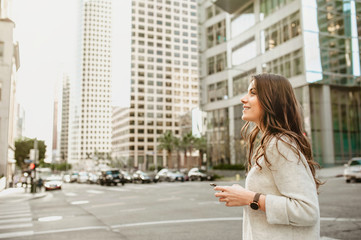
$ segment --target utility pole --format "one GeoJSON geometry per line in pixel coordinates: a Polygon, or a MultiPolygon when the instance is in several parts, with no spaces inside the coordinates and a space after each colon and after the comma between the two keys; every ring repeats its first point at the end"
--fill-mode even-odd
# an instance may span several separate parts
{"type": "Polygon", "coordinates": [[[38,147],[38,143],[36,137],[34,140],[34,148],[30,150],[30,154],[32,161],[33,159],[34,167],[31,172],[31,193],[36,193],[36,167],[38,164],[39,152],[38,147]]]}

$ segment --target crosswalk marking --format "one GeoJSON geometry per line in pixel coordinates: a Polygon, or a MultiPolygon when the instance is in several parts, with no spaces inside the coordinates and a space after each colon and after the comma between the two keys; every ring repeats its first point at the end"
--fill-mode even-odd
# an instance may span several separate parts
{"type": "Polygon", "coordinates": [[[27,223],[23,224],[15,223],[17,224],[5,225],[0,225],[0,229],[9,229],[20,228],[31,227],[34,225],[31,223],[27,223]]]}
{"type": "Polygon", "coordinates": [[[4,233],[0,233],[0,239],[6,239],[16,237],[20,237],[34,235],[34,231],[24,231],[20,232],[14,232],[4,233]]]}
{"type": "Polygon", "coordinates": [[[35,231],[32,231],[33,226],[30,207],[28,202],[21,205],[15,201],[11,203],[6,203],[0,204],[0,239],[8,239],[18,237],[23,237],[33,235],[35,231]],[[23,231],[17,231],[21,229],[23,231]]]}
{"type": "Polygon", "coordinates": [[[3,219],[17,217],[28,217],[32,215],[30,213],[14,214],[8,213],[10,214],[1,214],[0,219],[3,219]]]}
{"type": "Polygon", "coordinates": [[[20,222],[27,222],[33,220],[30,218],[12,218],[10,219],[0,220],[0,224],[5,223],[20,222]]]}

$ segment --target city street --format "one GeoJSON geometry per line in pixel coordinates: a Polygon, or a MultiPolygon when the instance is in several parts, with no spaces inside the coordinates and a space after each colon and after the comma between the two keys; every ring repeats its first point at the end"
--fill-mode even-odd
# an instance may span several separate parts
{"type": "MultiPolygon", "coordinates": [[[[81,184],[64,184],[62,190],[48,192],[44,194],[37,194],[38,198],[29,198],[30,193],[17,192],[0,196],[0,239],[54,240],[67,239],[82,239],[86,240],[97,239],[129,239],[134,240],[157,239],[170,239],[174,240],[193,239],[215,240],[220,239],[241,239],[242,225],[242,208],[228,208],[217,202],[209,182],[178,182],[174,183],[140,184],[127,184],[123,186],[116,186],[106,187],[97,185],[81,184]]],[[[334,178],[327,178],[326,184],[321,187],[320,194],[321,216],[321,235],[323,239],[358,239],[361,235],[361,183],[354,183],[346,184],[343,178],[334,178]]],[[[219,185],[224,184],[229,185],[234,182],[218,182],[219,185]]],[[[244,186],[244,179],[240,182],[244,186]]]]}

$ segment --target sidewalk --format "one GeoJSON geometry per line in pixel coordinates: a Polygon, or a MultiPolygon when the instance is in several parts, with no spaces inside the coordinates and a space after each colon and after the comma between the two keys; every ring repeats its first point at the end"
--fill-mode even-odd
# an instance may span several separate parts
{"type": "Polygon", "coordinates": [[[321,169],[317,171],[318,177],[321,178],[328,178],[339,177],[343,177],[343,172],[345,167],[343,166],[336,166],[332,167],[322,168],[321,169]]]}
{"type": "Polygon", "coordinates": [[[21,187],[17,188],[9,188],[5,189],[0,192],[0,198],[5,197],[15,196],[19,197],[23,199],[34,199],[44,197],[47,195],[47,192],[44,192],[30,193],[30,188],[27,189],[27,192],[25,192],[25,188],[21,187]]]}

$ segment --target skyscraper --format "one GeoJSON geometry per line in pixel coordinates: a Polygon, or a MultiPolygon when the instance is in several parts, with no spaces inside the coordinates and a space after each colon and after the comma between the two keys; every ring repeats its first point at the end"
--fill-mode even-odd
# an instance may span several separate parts
{"type": "Polygon", "coordinates": [[[63,75],[62,96],[62,101],[61,120],[61,124],[60,145],[60,159],[65,162],[67,161],[68,153],[69,122],[70,106],[70,83],[69,76],[66,74],[63,75]]]}
{"type": "Polygon", "coordinates": [[[138,167],[146,168],[152,165],[162,166],[166,165],[166,153],[157,150],[157,138],[168,130],[172,131],[174,135],[179,135],[179,116],[198,106],[199,98],[198,69],[197,8],[197,4],[195,0],[178,1],[174,0],[154,0],[150,1],[140,0],[132,0],[132,29],[131,74],[131,106],[129,111],[117,112],[117,117],[121,114],[129,115],[128,124],[118,125],[119,132],[125,132],[127,141],[119,142],[119,149],[129,149],[129,165],[138,167]]]}
{"type": "Polygon", "coordinates": [[[80,64],[72,91],[69,137],[69,148],[68,161],[72,164],[74,168],[92,168],[94,164],[94,158],[103,157],[110,153],[111,143],[111,97],[112,85],[111,80],[112,54],[111,50],[112,42],[112,0],[82,0],[81,5],[80,43],[79,56],[80,64]]]}
{"type": "Polygon", "coordinates": [[[283,75],[290,80],[303,111],[305,133],[311,139],[315,160],[324,165],[344,164],[349,158],[361,155],[361,88],[360,67],[361,5],[360,1],[332,1],[322,0],[314,1],[292,0],[277,1],[269,0],[244,0],[240,1],[226,0],[208,1],[200,3],[201,60],[202,108],[206,111],[209,124],[207,129],[208,147],[208,156],[212,158],[213,165],[221,163],[222,159],[228,163],[243,163],[247,157],[240,131],[243,124],[241,97],[246,94],[251,74],[256,73],[268,72],[283,75]]]}
{"type": "Polygon", "coordinates": [[[13,32],[16,24],[11,20],[9,15],[10,11],[10,1],[5,0],[0,2],[0,175],[1,179],[0,184],[0,191],[5,187],[7,187],[12,180],[14,174],[15,164],[15,141],[17,124],[16,126],[16,101],[15,97],[16,89],[16,73],[20,66],[19,55],[19,44],[14,42],[13,32]]]}

